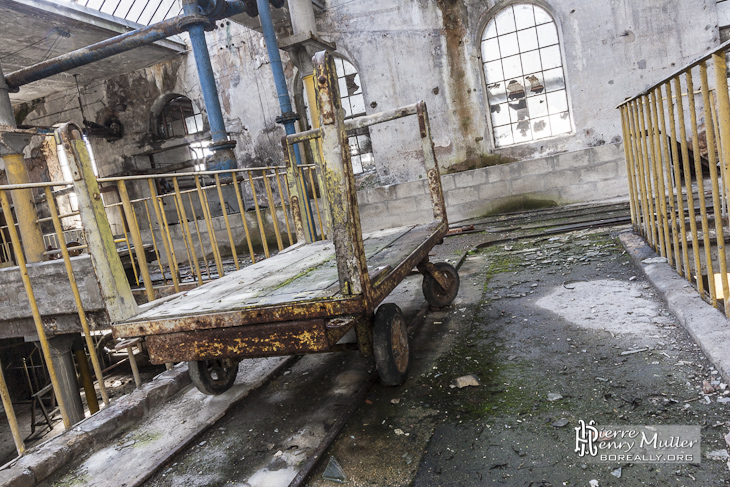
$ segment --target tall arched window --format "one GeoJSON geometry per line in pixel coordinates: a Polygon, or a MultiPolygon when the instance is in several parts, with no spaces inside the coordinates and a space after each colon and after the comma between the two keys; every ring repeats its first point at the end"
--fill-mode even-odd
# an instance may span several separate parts
{"type": "Polygon", "coordinates": [[[551,15],[542,8],[531,4],[515,4],[505,8],[489,21],[482,34],[481,52],[494,139],[497,148],[569,133],[572,129],[557,25],[551,15]]]}

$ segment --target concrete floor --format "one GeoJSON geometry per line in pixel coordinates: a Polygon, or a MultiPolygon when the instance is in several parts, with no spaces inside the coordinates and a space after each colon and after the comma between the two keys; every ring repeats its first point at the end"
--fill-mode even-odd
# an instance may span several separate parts
{"type": "MultiPolygon", "coordinates": [[[[322,476],[330,457],[336,458],[345,473],[347,486],[449,485],[582,486],[655,485],[724,485],[730,481],[727,461],[704,458],[707,453],[726,449],[730,390],[718,386],[724,381],[673,317],[610,232],[627,229],[613,227],[497,243],[466,255],[460,270],[462,288],[450,309],[427,311],[413,331],[409,380],[403,387],[387,388],[375,383],[309,480],[309,486],[336,485],[322,476]],[[689,464],[590,463],[576,455],[574,428],[580,419],[606,425],[700,425],[703,459],[689,464]],[[455,378],[474,373],[481,385],[462,389],[452,387],[455,378]],[[702,381],[714,383],[719,392],[704,394],[702,381]],[[549,401],[553,393],[562,397],[549,401]]],[[[116,463],[115,471],[128,473],[125,483],[114,480],[114,485],[187,486],[285,486],[330,427],[339,410],[366,383],[372,366],[352,353],[303,357],[277,372],[265,386],[239,401],[230,413],[147,479],[139,459],[169,453],[156,441],[160,435],[144,437],[132,432],[109,441],[109,451],[134,453],[82,457],[43,483],[47,486],[100,485],[102,473],[116,463]]],[[[486,239],[482,233],[449,237],[433,259],[459,261],[466,251],[486,239]]],[[[420,293],[420,278],[413,276],[391,297],[413,317],[425,304],[420,293]]],[[[179,396],[202,409],[205,399],[194,390],[184,390],[179,396]]],[[[175,415],[170,411],[162,429],[176,430],[175,415]]]]}
{"type": "MultiPolygon", "coordinates": [[[[451,311],[428,314],[424,328],[435,334],[426,340],[425,357],[414,365],[408,385],[401,389],[374,387],[365,403],[327,454],[338,459],[351,485],[469,486],[474,485],[546,486],[588,486],[593,479],[601,486],[624,485],[725,485],[730,479],[726,461],[704,459],[695,464],[590,463],[575,454],[575,427],[580,419],[606,424],[639,425],[666,424],[702,426],[702,454],[727,448],[723,436],[728,433],[728,404],[717,402],[728,393],[705,395],[702,391],[703,381],[723,381],[643,279],[621,247],[603,229],[499,245],[470,255],[461,268],[462,284],[461,300],[451,311]],[[465,374],[475,374],[482,384],[478,387],[452,388],[453,380],[465,374]],[[562,396],[558,401],[547,400],[550,393],[562,396]],[[611,474],[621,467],[621,479],[611,474]]],[[[322,478],[323,464],[309,482],[313,486],[332,485],[322,478]]]]}

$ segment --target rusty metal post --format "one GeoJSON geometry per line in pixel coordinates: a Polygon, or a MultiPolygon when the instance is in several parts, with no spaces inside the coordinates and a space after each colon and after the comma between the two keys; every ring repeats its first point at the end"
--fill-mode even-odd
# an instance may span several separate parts
{"type": "Polygon", "coordinates": [[[67,123],[59,126],[55,132],[56,144],[63,145],[74,180],[74,191],[78,198],[79,212],[83,225],[87,243],[105,304],[106,309],[112,322],[120,322],[139,312],[138,308],[119,257],[103,203],[96,178],[93,172],[89,154],[79,128],[73,124],[67,123]]]}
{"type": "Polygon", "coordinates": [[[335,247],[340,289],[343,295],[363,294],[368,310],[373,306],[371,298],[372,294],[363,244],[356,190],[347,135],[344,123],[334,59],[328,51],[315,54],[314,60],[317,83],[317,101],[320,112],[320,129],[322,133],[322,146],[325,160],[324,169],[325,192],[329,202],[333,243],[335,247]]]}

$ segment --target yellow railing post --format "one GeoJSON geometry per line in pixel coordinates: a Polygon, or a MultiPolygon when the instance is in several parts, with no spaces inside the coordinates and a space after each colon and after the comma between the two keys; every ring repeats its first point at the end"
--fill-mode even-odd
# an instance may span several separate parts
{"type": "MultiPolygon", "coordinates": [[[[692,239],[692,246],[695,266],[694,271],[697,274],[696,281],[699,293],[703,295],[704,285],[702,279],[702,270],[697,229],[696,214],[694,203],[694,193],[692,188],[691,175],[689,163],[689,153],[687,144],[684,109],[682,98],[681,80],[678,74],[674,79],[677,104],[677,116],[680,132],[679,138],[681,146],[682,166],[686,191],[690,228],[692,239]]],[[[687,277],[691,279],[691,274],[687,277]]]]}
{"type": "Polygon", "coordinates": [[[656,220],[656,213],[654,203],[654,188],[652,185],[652,164],[650,158],[648,147],[648,132],[645,120],[645,109],[648,109],[644,95],[638,99],[639,117],[639,130],[642,149],[644,172],[644,176],[646,180],[646,197],[648,201],[649,211],[650,243],[654,246],[655,250],[659,250],[660,244],[659,238],[662,234],[657,231],[658,223],[656,220]]]}
{"type": "MultiPolygon", "coordinates": [[[[155,301],[155,294],[147,263],[144,246],[134,212],[134,209],[130,200],[125,181],[120,179],[117,183],[117,185],[122,201],[124,211],[132,237],[138,264],[145,288],[145,293],[149,302],[155,301]]],[[[130,259],[134,259],[133,258],[130,251],[130,259]]]]}
{"type": "MultiPolygon", "coordinates": [[[[728,284],[727,265],[725,251],[725,245],[723,225],[721,209],[720,192],[717,170],[716,146],[712,116],[706,63],[702,62],[700,65],[701,87],[704,109],[709,169],[712,185],[713,213],[716,233],[717,251],[723,295],[724,309],[726,316],[730,311],[730,288],[728,284]]],[[[714,282],[715,275],[713,275],[708,278],[714,282]]]]}
{"type": "MultiPolygon", "coordinates": [[[[172,282],[176,293],[180,291],[180,289],[177,274],[175,259],[170,247],[172,246],[169,235],[169,230],[161,214],[157,192],[154,181],[151,178],[147,180],[152,204],[156,217],[160,231],[161,238],[165,252],[166,257],[170,270],[172,282]]],[[[155,231],[151,226],[151,232],[155,231]]],[[[165,278],[163,269],[163,279],[165,278]]]]}
{"type": "Polygon", "coordinates": [[[629,192],[630,211],[632,220],[633,227],[636,231],[638,227],[638,218],[636,212],[636,203],[635,201],[636,195],[633,182],[633,162],[630,145],[631,143],[628,128],[628,124],[626,114],[626,107],[622,106],[620,109],[621,121],[623,136],[623,142],[625,154],[629,192]]]}
{"type": "Polygon", "coordinates": [[[214,259],[219,277],[223,277],[225,274],[222,263],[217,242],[217,238],[215,234],[215,229],[210,215],[207,196],[201,185],[199,176],[195,175],[195,180],[196,188],[204,218],[208,232],[208,236],[211,244],[214,259]]]}
{"type": "Polygon", "coordinates": [[[687,240],[687,233],[684,206],[684,199],[682,187],[680,155],[677,147],[676,124],[671,82],[667,82],[665,85],[667,101],[667,109],[669,118],[670,136],[672,143],[671,151],[673,164],[674,186],[676,190],[676,197],[678,212],[678,218],[682,256],[684,267],[682,268],[678,267],[678,272],[686,278],[691,281],[691,276],[687,240]]]}
{"type": "Polygon", "coordinates": [[[58,242],[64,262],[66,268],[67,274],[76,305],[79,318],[85,340],[92,362],[93,369],[98,382],[102,399],[105,405],[109,405],[109,398],[105,387],[102,370],[98,357],[96,353],[96,348],[91,336],[90,329],[75,277],[70,257],[63,234],[63,231],[51,187],[47,186],[45,189],[46,198],[56,234],[58,237],[58,242]]]}
{"type": "MultiPolygon", "coordinates": [[[[202,285],[202,274],[201,276],[197,255],[194,248],[186,213],[180,190],[178,181],[175,176],[173,179],[173,185],[175,193],[175,198],[180,216],[181,226],[187,243],[190,248],[190,255],[189,259],[191,271],[194,269],[198,282],[198,283],[202,285]]],[[[203,257],[205,260],[205,254],[203,251],[203,257]]]]}
{"type": "Polygon", "coordinates": [[[663,161],[662,171],[666,178],[667,194],[670,216],[668,220],[672,241],[671,245],[674,251],[673,256],[675,267],[681,274],[681,264],[680,249],[677,232],[677,218],[676,214],[673,181],[671,167],[672,154],[669,149],[667,137],[665,113],[664,110],[664,101],[660,85],[655,90],[655,97],[660,124],[658,136],[661,139],[664,156],[663,161]]]}
{"type": "Polygon", "coordinates": [[[235,266],[236,270],[240,270],[240,266],[237,255],[236,246],[233,236],[228,216],[227,208],[225,206],[225,202],[222,191],[219,175],[215,173],[215,182],[220,203],[222,212],[224,219],[229,240],[229,243],[231,247],[231,251],[235,266]]]}
{"type": "MultiPolygon", "coordinates": [[[[701,223],[703,235],[703,244],[705,249],[706,267],[710,297],[713,305],[717,304],[716,297],[713,268],[711,246],[711,242],[709,234],[709,224],[707,215],[706,200],[702,170],[701,156],[700,152],[698,126],[694,94],[693,78],[690,70],[685,72],[688,96],[688,102],[690,113],[690,119],[692,130],[692,145],[693,149],[695,174],[698,191],[698,197],[700,205],[701,219],[701,223]]],[[[698,272],[698,281],[702,279],[702,272],[698,272]]]]}
{"type": "Polygon", "coordinates": [[[646,185],[646,181],[644,159],[644,154],[642,148],[639,121],[639,108],[638,101],[635,100],[631,105],[633,106],[633,122],[636,151],[636,157],[638,172],[638,179],[642,204],[643,226],[642,224],[644,237],[648,240],[650,244],[654,244],[651,237],[651,219],[649,206],[650,200],[646,185]]]}
{"type": "Polygon", "coordinates": [[[62,416],[65,429],[70,428],[71,422],[63,396],[60,392],[61,388],[53,362],[47,337],[30,280],[25,258],[23,254],[19,236],[15,226],[15,222],[11,212],[10,204],[5,190],[0,189],[0,204],[6,219],[8,229],[23,283],[30,306],[32,315],[39,340],[48,371],[54,390],[58,392],[56,395],[60,411],[62,416]]]}
{"type": "Polygon", "coordinates": [[[650,114],[651,132],[653,141],[651,153],[653,162],[653,167],[655,186],[657,193],[657,216],[660,226],[658,229],[662,246],[662,255],[667,258],[670,265],[673,265],[673,261],[670,240],[666,200],[666,190],[662,160],[662,156],[657,123],[658,116],[657,111],[656,95],[651,93],[646,97],[650,104],[650,114]]]}

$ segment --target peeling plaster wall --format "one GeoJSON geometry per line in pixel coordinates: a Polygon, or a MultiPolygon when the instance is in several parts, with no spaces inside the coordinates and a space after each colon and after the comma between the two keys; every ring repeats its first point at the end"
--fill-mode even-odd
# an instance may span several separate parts
{"type": "MultiPolygon", "coordinates": [[[[581,0],[533,1],[553,14],[561,31],[566,75],[575,132],[570,135],[494,150],[489,124],[481,63],[480,41],[482,29],[494,14],[516,1],[436,0],[417,0],[394,3],[386,0],[353,3],[342,0],[330,0],[318,24],[322,35],[331,39],[360,69],[369,113],[421,99],[428,103],[441,165],[446,167],[486,153],[497,153],[520,160],[530,159],[563,152],[572,152],[621,141],[620,118],[615,106],[626,97],[633,95],[667,75],[674,69],[719,43],[715,0],[654,0],[639,2],[628,0],[587,1],[581,0]],[[368,105],[377,101],[377,110],[368,105]]],[[[399,146],[399,138],[381,134],[380,140],[373,140],[379,165],[389,166],[388,153],[399,146]]],[[[403,178],[386,178],[383,182],[395,182],[403,178]]]]}
{"type": "MultiPolygon", "coordinates": [[[[321,36],[336,43],[340,54],[349,59],[360,73],[368,115],[423,99],[428,103],[438,160],[444,169],[470,161],[482,162],[492,153],[523,162],[567,152],[578,159],[582,150],[622,142],[619,112],[614,107],[626,97],[637,93],[719,42],[716,0],[648,0],[641,2],[626,0],[533,0],[554,15],[560,31],[569,100],[575,131],[569,135],[498,149],[493,147],[480,55],[481,29],[494,14],[515,1],[473,0],[372,0],[365,2],[328,0],[316,19],[321,36]]],[[[227,128],[238,144],[236,151],[240,168],[282,163],[280,141],[284,129],[274,121],[279,109],[262,35],[229,21],[220,21],[207,36],[227,128]]],[[[125,138],[112,142],[94,138],[93,146],[102,175],[128,173],[150,167],[149,157],[139,155],[165,146],[151,134],[153,104],[164,94],[177,93],[187,96],[205,113],[192,53],[181,58],[100,82],[82,85],[82,100],[87,118],[99,122],[114,114],[125,127],[125,138]]],[[[421,179],[420,151],[413,119],[372,127],[371,134],[378,178],[368,184],[392,184],[421,179]]],[[[48,97],[22,109],[25,123],[46,125],[69,120],[81,123],[76,92],[72,91],[48,97]]],[[[287,55],[282,53],[286,73],[291,82],[295,73],[287,55]]],[[[586,152],[586,159],[596,164],[594,152],[586,152]]]]}

